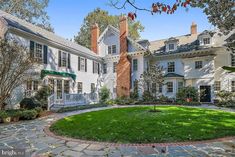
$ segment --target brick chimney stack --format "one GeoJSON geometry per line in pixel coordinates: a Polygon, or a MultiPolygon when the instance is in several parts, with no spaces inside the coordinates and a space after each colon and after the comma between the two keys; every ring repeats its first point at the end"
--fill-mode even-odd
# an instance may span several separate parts
{"type": "Polygon", "coordinates": [[[123,16],[121,17],[120,18],[119,28],[120,34],[120,57],[119,61],[117,65],[117,96],[119,97],[124,96],[128,97],[130,96],[130,92],[131,74],[131,64],[129,60],[127,55],[128,47],[127,41],[128,33],[128,24],[127,17],[123,16]]]}
{"type": "Polygon", "coordinates": [[[100,32],[99,27],[97,23],[96,22],[93,26],[92,24],[91,31],[91,50],[97,54],[99,53],[98,50],[99,52],[98,43],[99,34],[100,32]]]}
{"type": "Polygon", "coordinates": [[[197,34],[197,23],[196,25],[193,21],[192,23],[191,28],[191,35],[193,35],[197,34]]]}

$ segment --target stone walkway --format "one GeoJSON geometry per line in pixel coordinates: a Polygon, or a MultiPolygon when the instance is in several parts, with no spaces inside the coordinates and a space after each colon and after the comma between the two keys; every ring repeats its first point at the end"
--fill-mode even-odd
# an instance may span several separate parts
{"type": "MultiPolygon", "coordinates": [[[[139,157],[148,156],[167,156],[172,157],[176,156],[187,157],[215,157],[219,156],[224,157],[235,157],[235,139],[221,142],[214,142],[202,144],[181,145],[177,146],[127,146],[110,146],[102,144],[89,144],[80,142],[76,142],[68,141],[51,137],[45,134],[43,130],[44,128],[49,126],[51,122],[57,119],[72,115],[91,111],[100,110],[99,108],[97,109],[91,109],[82,111],[78,111],[67,113],[55,114],[41,119],[37,119],[32,121],[28,121],[11,124],[0,124],[0,149],[9,148],[26,149],[26,153],[27,157],[34,156],[60,156],[77,157],[82,156],[86,157],[93,156],[119,157],[126,156],[130,157],[135,156],[139,157]]],[[[216,108],[204,105],[201,107],[210,108],[216,108]]]]}

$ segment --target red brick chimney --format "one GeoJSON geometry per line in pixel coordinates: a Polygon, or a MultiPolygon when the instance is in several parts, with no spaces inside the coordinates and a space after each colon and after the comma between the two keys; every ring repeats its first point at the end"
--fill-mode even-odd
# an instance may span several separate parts
{"type": "Polygon", "coordinates": [[[197,34],[197,23],[196,25],[193,21],[192,23],[191,28],[191,35],[196,34],[197,34]]]}
{"type": "Polygon", "coordinates": [[[128,47],[127,43],[128,31],[128,22],[126,17],[125,16],[121,16],[123,17],[120,17],[119,30],[120,28],[120,57],[119,61],[117,65],[117,96],[119,97],[124,96],[128,97],[130,96],[130,92],[131,74],[131,65],[127,55],[128,47]]]}
{"type": "Polygon", "coordinates": [[[93,26],[92,24],[91,31],[91,50],[97,54],[99,53],[98,50],[99,52],[98,43],[99,34],[100,30],[99,32],[99,27],[97,23],[96,22],[93,26]]]}

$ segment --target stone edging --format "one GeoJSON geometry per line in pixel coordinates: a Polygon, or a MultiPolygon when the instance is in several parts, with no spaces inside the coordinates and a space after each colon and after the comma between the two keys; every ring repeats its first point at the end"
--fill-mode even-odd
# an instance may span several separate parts
{"type": "MultiPolygon", "coordinates": [[[[230,140],[235,140],[235,136],[220,138],[208,140],[196,141],[179,142],[161,143],[147,143],[141,144],[135,143],[127,144],[117,143],[105,142],[101,142],[85,140],[71,138],[57,135],[50,131],[49,127],[54,123],[60,119],[64,118],[63,116],[62,118],[58,118],[56,119],[44,128],[43,130],[47,135],[57,139],[74,142],[78,142],[88,144],[97,144],[109,146],[126,146],[124,147],[133,146],[139,146],[137,147],[146,146],[158,147],[175,146],[183,146],[188,145],[203,144],[215,142],[224,142],[230,140]]],[[[89,111],[87,112],[91,112],[93,111],[89,111]]],[[[79,112],[78,114],[80,114],[79,112]]]]}

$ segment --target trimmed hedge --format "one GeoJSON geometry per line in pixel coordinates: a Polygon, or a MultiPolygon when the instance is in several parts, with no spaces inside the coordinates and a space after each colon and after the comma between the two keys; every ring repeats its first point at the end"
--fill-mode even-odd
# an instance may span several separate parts
{"type": "Polygon", "coordinates": [[[90,105],[84,105],[80,106],[66,107],[62,108],[57,111],[59,113],[67,112],[79,110],[83,110],[88,109],[100,107],[106,107],[109,105],[103,104],[92,104],[90,105]]]}

